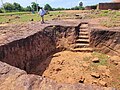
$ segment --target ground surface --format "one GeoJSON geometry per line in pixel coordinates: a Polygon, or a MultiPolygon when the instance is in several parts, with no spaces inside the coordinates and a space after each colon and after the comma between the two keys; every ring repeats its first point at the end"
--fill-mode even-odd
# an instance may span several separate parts
{"type": "Polygon", "coordinates": [[[37,67],[37,74],[50,78],[58,82],[74,84],[75,83],[95,84],[98,85],[102,86],[106,86],[120,88],[120,57],[116,56],[110,56],[103,54],[95,52],[91,53],[73,52],[68,51],[64,51],[55,54],[47,58],[47,60],[45,61],[37,67]],[[100,61],[96,63],[92,61],[94,59],[98,59],[100,61]]]}
{"type": "Polygon", "coordinates": [[[78,26],[80,24],[81,20],[75,21],[77,20],[69,21],[70,20],[66,21],[60,21],[56,20],[58,21],[54,20],[56,21],[46,21],[45,24],[41,24],[40,22],[32,22],[26,23],[22,24],[24,23],[19,24],[21,23],[17,24],[19,23],[13,24],[1,24],[0,27],[0,45],[2,45],[13,41],[18,40],[22,38],[25,38],[38,32],[42,30],[46,27],[52,25],[57,25],[72,26],[78,26]]]}
{"type": "MultiPolygon", "coordinates": [[[[82,10],[84,11],[80,10],[66,10],[68,11],[64,10],[66,11],[53,11],[48,13],[50,14],[45,15],[45,19],[46,21],[51,20],[59,20],[70,19],[100,19],[100,20],[99,21],[99,22],[102,26],[111,27],[119,27],[120,25],[120,11],[110,10],[102,10],[104,11],[98,10],[82,10]],[[103,18],[104,16],[104,19],[102,19],[99,18],[103,18]]],[[[33,14],[30,12],[12,12],[14,13],[10,13],[0,14],[0,24],[5,24],[5,23],[9,24],[24,23],[32,21],[40,21],[40,16],[37,14],[33,14]]]]}

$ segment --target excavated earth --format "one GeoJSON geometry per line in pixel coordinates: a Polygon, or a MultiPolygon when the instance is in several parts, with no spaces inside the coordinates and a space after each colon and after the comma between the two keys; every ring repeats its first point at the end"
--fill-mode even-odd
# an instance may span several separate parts
{"type": "Polygon", "coordinates": [[[120,89],[120,51],[120,28],[106,28],[100,27],[97,23],[97,25],[92,22],[87,20],[83,21],[75,20],[65,20],[63,21],[49,21],[45,24],[40,24],[40,22],[31,22],[27,24],[15,25],[6,25],[0,26],[0,90],[115,90],[120,89]],[[80,25],[88,23],[89,42],[89,46],[90,50],[76,51],[72,51],[75,47],[76,40],[79,36],[80,29],[80,25]]]}

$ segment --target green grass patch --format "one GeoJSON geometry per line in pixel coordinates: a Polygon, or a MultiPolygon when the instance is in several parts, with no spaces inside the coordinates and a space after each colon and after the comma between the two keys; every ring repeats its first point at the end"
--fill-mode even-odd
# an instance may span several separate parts
{"type": "Polygon", "coordinates": [[[103,65],[104,66],[108,66],[109,65],[107,61],[109,58],[106,54],[95,52],[93,52],[92,55],[93,57],[91,58],[99,58],[100,62],[96,63],[91,62],[90,67],[89,66],[90,71],[97,71],[98,70],[98,66],[103,65]]]}
{"type": "Polygon", "coordinates": [[[100,53],[96,52],[94,52],[93,51],[92,56],[95,57],[99,58],[100,62],[99,63],[95,63],[93,64],[100,65],[107,65],[107,60],[110,58],[105,54],[100,53]]]}
{"type": "Polygon", "coordinates": [[[0,16],[0,23],[4,23],[8,21],[8,19],[4,16],[0,16]]]}
{"type": "Polygon", "coordinates": [[[99,10],[101,11],[97,10],[99,11],[96,10],[92,12],[90,13],[92,14],[88,14],[87,17],[88,18],[98,18],[105,17],[105,19],[100,20],[100,24],[103,26],[110,27],[119,27],[120,25],[120,12],[119,11],[111,10],[99,10]]]}
{"type": "Polygon", "coordinates": [[[10,12],[8,13],[0,13],[0,16],[7,16],[16,15],[29,14],[32,12],[10,12]]]}
{"type": "MultiPolygon", "coordinates": [[[[33,21],[40,21],[41,19],[40,15],[36,14],[38,13],[34,14],[33,14],[29,12],[14,12],[10,13],[1,13],[0,16],[0,23],[23,23],[31,21],[33,18],[33,21]],[[18,17],[20,18],[17,18],[18,17]]],[[[49,14],[45,15],[44,19],[47,20],[52,20],[52,19],[57,17],[57,15],[61,15],[63,13],[61,12],[55,11],[53,12],[49,12],[49,14]],[[50,16],[51,13],[52,16],[50,16]]]]}

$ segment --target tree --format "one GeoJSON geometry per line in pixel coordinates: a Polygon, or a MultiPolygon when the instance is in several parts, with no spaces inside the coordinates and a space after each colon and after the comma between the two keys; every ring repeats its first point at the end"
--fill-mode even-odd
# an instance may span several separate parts
{"type": "Polygon", "coordinates": [[[47,3],[44,7],[45,10],[53,11],[53,8],[48,4],[47,3]]]}
{"type": "Polygon", "coordinates": [[[10,12],[14,10],[14,5],[10,3],[5,3],[4,5],[3,3],[3,8],[4,6],[5,10],[10,11],[10,12]]]}
{"type": "Polygon", "coordinates": [[[65,10],[65,8],[61,8],[59,7],[57,8],[53,8],[53,11],[61,10],[65,10]]]}
{"type": "Polygon", "coordinates": [[[36,11],[37,11],[37,7],[40,5],[34,2],[30,3],[33,5],[31,5],[33,10],[36,11]]]}
{"type": "Polygon", "coordinates": [[[79,5],[81,7],[83,7],[83,2],[80,2],[79,5]]]}
{"type": "Polygon", "coordinates": [[[23,7],[19,4],[15,2],[13,4],[15,12],[16,11],[22,11],[23,7]]]}
{"type": "Polygon", "coordinates": [[[74,6],[76,7],[70,8],[73,10],[79,10],[79,6],[74,6]]]}
{"type": "Polygon", "coordinates": [[[3,11],[0,7],[0,13],[3,13],[3,11]]]}
{"type": "Polygon", "coordinates": [[[72,7],[71,10],[84,10],[84,7],[78,6],[74,6],[76,7],[72,7]]]}
{"type": "Polygon", "coordinates": [[[28,5],[25,9],[25,11],[32,11],[32,8],[29,6],[28,5]]]}

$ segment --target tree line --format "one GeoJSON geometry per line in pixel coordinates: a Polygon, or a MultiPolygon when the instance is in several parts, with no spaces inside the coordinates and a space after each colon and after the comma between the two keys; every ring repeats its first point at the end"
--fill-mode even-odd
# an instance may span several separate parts
{"type": "MultiPolygon", "coordinates": [[[[18,3],[14,2],[13,4],[11,3],[5,2],[7,3],[4,3],[2,7],[0,9],[0,13],[3,13],[4,11],[7,12],[16,12],[29,11],[38,11],[36,10],[40,7],[39,4],[38,4],[34,2],[31,3],[31,6],[23,7],[18,3]]],[[[83,10],[84,9],[82,1],[81,3],[80,1],[79,6],[77,6],[70,8],[53,8],[48,4],[47,3],[44,7],[44,9],[50,11],[63,10],[83,10]]]]}

